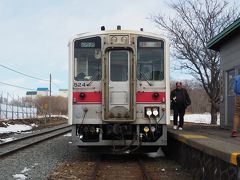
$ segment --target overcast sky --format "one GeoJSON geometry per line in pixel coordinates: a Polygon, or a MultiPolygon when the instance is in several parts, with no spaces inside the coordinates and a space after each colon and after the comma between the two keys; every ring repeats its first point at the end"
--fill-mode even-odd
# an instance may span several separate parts
{"type": "MultiPolygon", "coordinates": [[[[0,64],[27,74],[43,79],[48,79],[51,72],[54,82],[53,91],[56,95],[58,88],[67,88],[68,72],[67,66],[68,62],[68,53],[67,44],[69,39],[75,34],[85,32],[98,32],[103,24],[107,29],[116,29],[116,25],[121,25],[123,29],[129,29],[138,30],[143,27],[144,31],[155,32],[160,32],[154,23],[147,19],[151,13],[168,12],[169,10],[163,0],[123,0],[119,1],[107,0],[97,0],[93,1],[79,0],[0,0],[0,64]]],[[[33,89],[40,87],[48,87],[48,83],[43,81],[32,79],[10,71],[0,66],[0,82],[3,82],[15,85],[33,89]]],[[[25,94],[26,90],[6,86],[0,84],[0,92],[8,92],[17,95],[21,95],[25,94]]]]}

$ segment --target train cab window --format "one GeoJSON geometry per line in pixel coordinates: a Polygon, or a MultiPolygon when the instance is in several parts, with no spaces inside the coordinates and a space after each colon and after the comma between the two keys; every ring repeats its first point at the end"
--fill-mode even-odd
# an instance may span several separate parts
{"type": "Polygon", "coordinates": [[[162,40],[158,40],[150,38],[142,37],[138,37],[137,46],[138,47],[137,52],[137,76],[138,80],[146,81],[151,80],[159,81],[164,79],[164,43],[162,40]]]}
{"type": "Polygon", "coordinates": [[[112,51],[110,54],[110,77],[111,81],[127,81],[128,79],[128,52],[126,51],[112,51]]]}
{"type": "Polygon", "coordinates": [[[81,40],[76,40],[74,43],[74,79],[77,81],[99,81],[101,78],[102,71],[101,54],[101,41],[100,37],[95,37],[93,38],[89,38],[81,40]]]}

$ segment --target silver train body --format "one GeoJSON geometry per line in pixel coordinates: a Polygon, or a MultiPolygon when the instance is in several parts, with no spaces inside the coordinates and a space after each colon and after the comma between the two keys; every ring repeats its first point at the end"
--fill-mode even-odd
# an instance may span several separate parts
{"type": "Polygon", "coordinates": [[[79,34],[73,37],[69,42],[69,124],[72,124],[72,133],[73,141],[77,146],[86,147],[92,147],[96,146],[107,147],[111,147],[117,151],[119,150],[136,149],[140,147],[157,147],[167,145],[167,126],[170,112],[169,107],[169,44],[168,39],[160,35],[140,31],[118,30],[113,30],[107,31],[103,30],[98,33],[89,33],[79,34]]]}

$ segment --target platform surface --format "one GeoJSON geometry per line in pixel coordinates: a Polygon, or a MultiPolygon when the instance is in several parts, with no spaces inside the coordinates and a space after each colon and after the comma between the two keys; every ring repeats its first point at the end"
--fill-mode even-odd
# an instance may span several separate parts
{"type": "Polygon", "coordinates": [[[219,158],[225,161],[240,167],[240,130],[238,133],[238,137],[231,137],[231,130],[221,129],[219,126],[202,124],[186,123],[184,126],[182,131],[178,130],[173,130],[172,126],[170,124],[168,127],[168,136],[172,136],[171,137],[188,145],[195,148],[208,154],[219,158]]]}

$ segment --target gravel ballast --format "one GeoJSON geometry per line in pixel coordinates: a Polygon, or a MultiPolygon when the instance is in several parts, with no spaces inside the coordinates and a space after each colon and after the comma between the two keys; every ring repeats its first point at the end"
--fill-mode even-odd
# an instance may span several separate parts
{"type": "Polygon", "coordinates": [[[80,152],[78,147],[72,145],[70,136],[61,135],[61,136],[51,139],[15,153],[6,157],[0,159],[0,169],[1,179],[7,180],[14,179],[24,179],[24,175],[26,179],[46,179],[49,172],[57,166],[57,164],[63,162],[72,158],[72,157],[80,152]]]}

